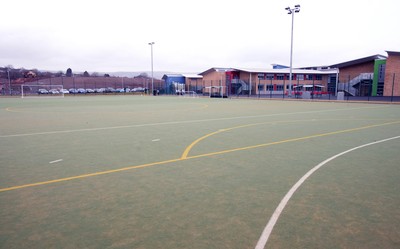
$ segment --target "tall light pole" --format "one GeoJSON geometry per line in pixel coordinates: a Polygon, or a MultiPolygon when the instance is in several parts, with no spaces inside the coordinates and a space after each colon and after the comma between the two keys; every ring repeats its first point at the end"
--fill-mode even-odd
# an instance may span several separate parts
{"type": "Polygon", "coordinates": [[[294,18],[294,14],[300,12],[300,5],[295,5],[294,8],[287,7],[284,9],[288,11],[288,12],[292,17],[291,34],[291,42],[290,59],[290,67],[289,84],[289,91],[288,96],[291,97],[291,95],[292,89],[291,91],[292,85],[292,66],[293,48],[293,34],[294,18]]]}
{"type": "Polygon", "coordinates": [[[153,67],[153,46],[155,43],[156,42],[151,42],[147,44],[151,46],[151,74],[152,78],[151,81],[152,85],[151,94],[154,94],[154,82],[153,67]]]}
{"type": "Polygon", "coordinates": [[[7,68],[8,77],[9,89],[9,94],[10,96],[12,92],[11,91],[11,87],[10,72],[10,68],[7,68]]]}

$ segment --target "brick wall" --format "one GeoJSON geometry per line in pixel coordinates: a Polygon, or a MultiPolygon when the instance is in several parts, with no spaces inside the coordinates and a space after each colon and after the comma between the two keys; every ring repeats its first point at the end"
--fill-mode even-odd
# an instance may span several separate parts
{"type": "Polygon", "coordinates": [[[392,96],[392,92],[393,92],[393,96],[400,96],[400,52],[388,52],[389,57],[388,58],[386,62],[385,76],[384,95],[385,96],[392,96]]]}
{"type": "Polygon", "coordinates": [[[339,68],[339,82],[343,82],[341,83],[347,82],[358,76],[362,73],[373,73],[374,71],[374,61],[370,61],[370,62],[360,64],[352,66],[347,67],[339,68]]]}

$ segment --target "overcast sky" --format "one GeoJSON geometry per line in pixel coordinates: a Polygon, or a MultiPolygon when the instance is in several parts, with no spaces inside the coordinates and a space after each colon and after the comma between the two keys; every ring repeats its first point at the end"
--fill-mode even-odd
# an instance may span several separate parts
{"type": "Polygon", "coordinates": [[[73,71],[104,72],[127,71],[151,71],[151,49],[148,43],[154,41],[154,71],[187,72],[200,73],[212,67],[270,68],[273,63],[289,65],[290,55],[290,42],[291,16],[285,11],[285,7],[292,7],[296,4],[301,4],[301,12],[294,15],[294,38],[293,67],[333,64],[377,54],[387,55],[385,50],[400,51],[400,0],[390,0],[369,1],[361,0],[245,0],[203,0],[199,1],[181,0],[67,0],[27,0],[13,1],[9,0],[1,2],[0,27],[0,66],[12,65],[17,68],[66,71],[70,67],[73,71]]]}

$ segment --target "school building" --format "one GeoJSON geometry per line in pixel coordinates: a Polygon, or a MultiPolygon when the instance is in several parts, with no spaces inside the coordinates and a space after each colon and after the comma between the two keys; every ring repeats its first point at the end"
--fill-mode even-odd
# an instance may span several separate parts
{"type": "Polygon", "coordinates": [[[322,95],[326,94],[337,95],[337,92],[341,91],[350,96],[400,96],[400,52],[394,51],[386,51],[388,55],[375,55],[331,65],[323,66],[296,68],[292,68],[292,80],[289,79],[290,75],[290,68],[285,66],[274,64],[268,69],[231,68],[213,67],[196,75],[186,75],[182,74],[178,75],[164,75],[163,79],[166,84],[167,92],[173,92],[177,87],[186,91],[193,91],[207,95],[217,97],[225,97],[233,95],[289,95],[298,97],[305,93],[310,92],[314,94],[322,95]]]}

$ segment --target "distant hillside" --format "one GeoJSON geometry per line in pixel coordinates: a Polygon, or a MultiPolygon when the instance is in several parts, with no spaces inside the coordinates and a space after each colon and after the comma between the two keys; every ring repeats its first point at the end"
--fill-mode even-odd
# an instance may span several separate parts
{"type": "MultiPolygon", "coordinates": [[[[149,77],[151,77],[151,71],[147,71],[143,72],[109,72],[110,76],[121,77],[127,77],[132,78],[136,76],[138,76],[145,73],[149,77]]],[[[155,71],[153,72],[155,80],[156,79],[162,79],[162,77],[166,74],[170,74],[173,72],[161,71],[155,71]]]]}

